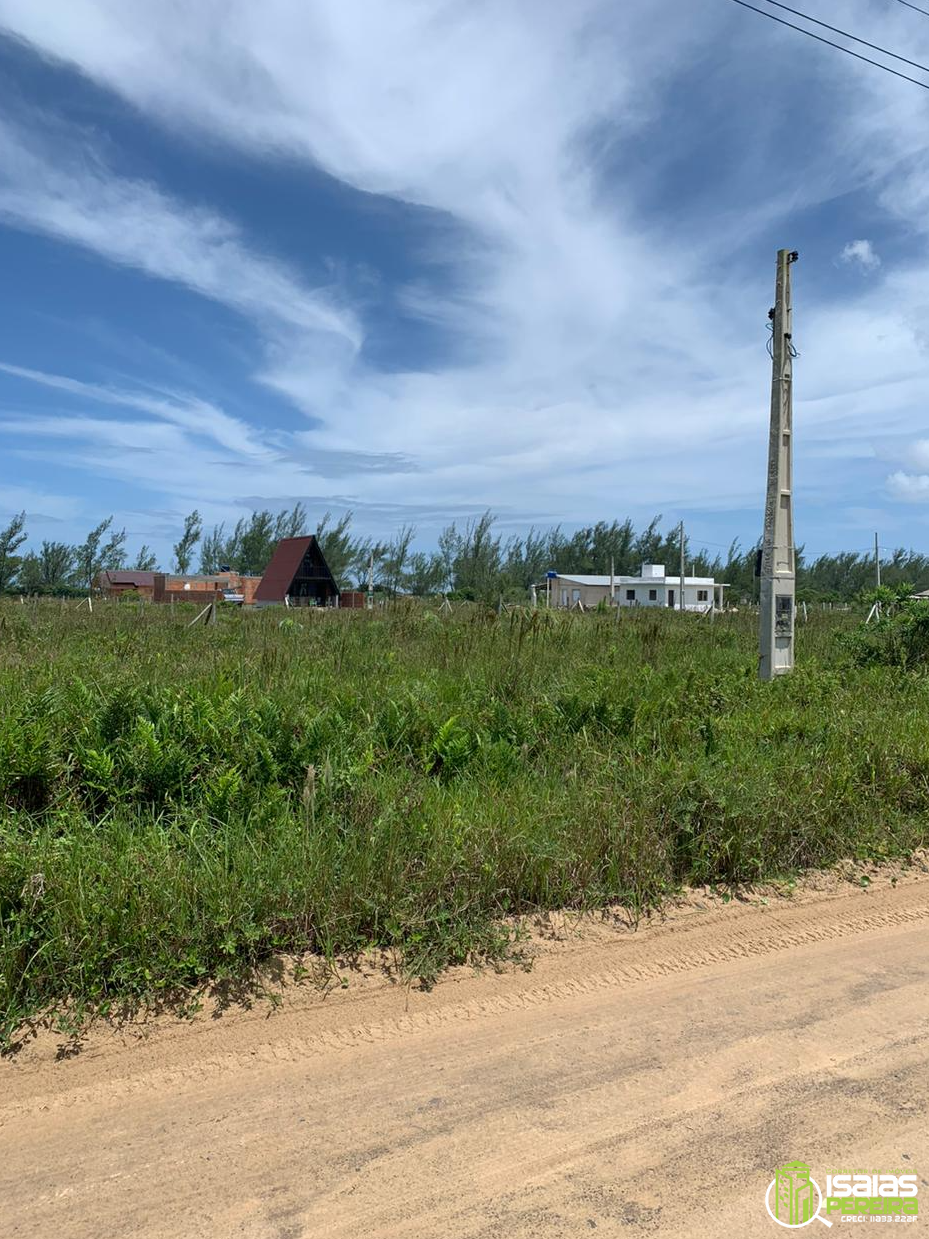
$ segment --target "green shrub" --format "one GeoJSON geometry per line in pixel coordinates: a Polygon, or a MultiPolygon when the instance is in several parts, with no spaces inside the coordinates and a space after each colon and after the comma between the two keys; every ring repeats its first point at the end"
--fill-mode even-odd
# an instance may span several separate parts
{"type": "Polygon", "coordinates": [[[912,597],[912,586],[904,584],[892,587],[881,587],[869,592],[863,600],[872,607],[868,618],[857,630],[846,637],[846,647],[857,665],[880,664],[908,669],[929,664],[929,600],[912,597]]]}
{"type": "Polygon", "coordinates": [[[902,855],[926,842],[929,801],[929,678],[920,673],[924,612],[904,601],[876,627],[849,635],[854,618],[815,612],[798,629],[798,670],[769,685],[756,680],[756,623],[752,615],[602,614],[495,613],[464,605],[450,615],[406,605],[380,612],[324,613],[301,625],[281,626],[279,613],[222,613],[218,624],[188,629],[179,608],[98,606],[93,612],[7,605],[0,659],[0,1011],[8,1029],[29,1015],[65,1001],[96,1005],[170,995],[205,977],[239,972],[276,950],[344,952],[375,944],[398,949],[410,969],[426,974],[473,951],[499,948],[502,916],[538,908],[595,907],[616,899],[641,910],[685,882],[746,882],[848,856],[902,855]]]}

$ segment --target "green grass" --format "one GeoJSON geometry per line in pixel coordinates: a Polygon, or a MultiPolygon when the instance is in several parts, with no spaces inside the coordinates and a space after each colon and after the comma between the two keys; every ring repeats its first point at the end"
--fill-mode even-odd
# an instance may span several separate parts
{"type": "Polygon", "coordinates": [[[116,1002],[169,998],[209,977],[240,975],[273,952],[310,950],[331,956],[376,945],[398,949],[412,973],[429,976],[449,961],[500,948],[503,918],[534,909],[623,903],[642,910],[682,883],[748,882],[847,857],[901,856],[926,843],[929,791],[929,678],[884,666],[852,667],[843,657],[840,629],[856,621],[817,612],[799,629],[797,673],[767,686],[756,681],[755,618],[745,614],[708,620],[662,612],[575,616],[515,613],[499,617],[468,607],[451,616],[404,604],[384,613],[223,612],[218,626],[186,628],[187,611],[112,603],[89,612],[51,602],[24,607],[10,601],[0,609],[0,1015],[6,1030],[59,1004],[99,1009],[116,1002]]]}

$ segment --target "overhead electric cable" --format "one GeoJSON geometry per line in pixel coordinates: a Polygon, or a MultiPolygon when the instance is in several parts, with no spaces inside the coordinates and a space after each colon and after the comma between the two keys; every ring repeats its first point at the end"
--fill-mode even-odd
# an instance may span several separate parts
{"type": "Polygon", "coordinates": [[[843,52],[859,60],[874,66],[905,81],[909,82],[925,90],[929,90],[929,83],[921,81],[861,54],[851,49],[777,16],[743,0],[732,0],[732,2],[751,10],[773,21],[804,34],[813,39],[843,52]]]}
{"type": "Polygon", "coordinates": [[[767,0],[767,3],[853,41],[924,72],[929,73],[929,66],[911,60],[889,50],[822,21],[782,3],[778,0],[767,0]]]}
{"type": "Polygon", "coordinates": [[[929,10],[923,9],[909,2],[911,0],[898,0],[898,2],[911,9],[928,17],[929,17],[929,10]]]}

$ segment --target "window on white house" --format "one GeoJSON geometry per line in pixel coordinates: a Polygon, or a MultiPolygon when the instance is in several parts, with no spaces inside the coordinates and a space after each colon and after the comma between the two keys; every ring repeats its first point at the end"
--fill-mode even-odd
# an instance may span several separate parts
{"type": "Polygon", "coordinates": [[[704,589],[697,591],[697,602],[708,602],[708,591],[704,589]]]}
{"type": "Polygon", "coordinates": [[[626,601],[635,601],[636,596],[636,592],[634,588],[626,589],[626,601]]]}
{"type": "Polygon", "coordinates": [[[657,601],[658,594],[656,589],[650,589],[648,596],[650,601],[657,601]]]}
{"type": "Polygon", "coordinates": [[[573,603],[579,602],[581,598],[581,591],[578,589],[572,589],[572,599],[573,603]]]}

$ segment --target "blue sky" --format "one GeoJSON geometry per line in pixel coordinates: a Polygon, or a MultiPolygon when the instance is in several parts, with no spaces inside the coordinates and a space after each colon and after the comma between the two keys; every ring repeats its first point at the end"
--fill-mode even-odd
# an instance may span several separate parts
{"type": "MultiPolygon", "coordinates": [[[[662,4],[542,0],[268,1],[189,5],[131,0],[0,0],[0,272],[0,520],[25,508],[32,539],[77,540],[105,514],[168,561],[185,513],[197,506],[208,524],[303,499],[314,517],[352,507],[359,530],[382,538],[407,521],[428,546],[445,523],[492,507],[504,530],[663,513],[712,549],[761,531],[770,371],[764,343],[778,247],[801,251],[795,272],[797,537],[813,552],[882,544],[929,546],[929,94],[721,0],[667,0],[662,4]]],[[[841,25],[914,59],[929,63],[929,19],[888,0],[847,0],[841,25]]],[[[806,0],[809,13],[835,21],[834,5],[806,0]]]]}

